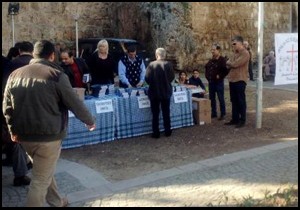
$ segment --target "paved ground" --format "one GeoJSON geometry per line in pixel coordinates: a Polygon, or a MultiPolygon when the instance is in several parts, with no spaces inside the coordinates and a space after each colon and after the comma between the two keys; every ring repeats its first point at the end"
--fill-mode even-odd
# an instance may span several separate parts
{"type": "MultiPolygon", "coordinates": [[[[217,206],[224,203],[228,197],[227,205],[233,205],[234,199],[239,199],[250,196],[258,199],[264,197],[266,190],[274,193],[280,188],[286,188],[292,186],[298,186],[298,140],[283,142],[257,148],[225,155],[158,172],[128,180],[112,183],[104,179],[102,175],[83,165],[60,159],[55,176],[61,193],[67,196],[70,202],[70,207],[77,207],[130,206],[207,206],[211,204],[217,206]]],[[[12,180],[13,174],[11,168],[6,167],[2,167],[2,207],[19,207],[24,206],[24,204],[28,187],[12,187],[12,180]]]]}
{"type": "MultiPolygon", "coordinates": [[[[266,191],[275,192],[280,188],[284,188],[292,186],[298,186],[298,139],[293,139],[283,143],[279,143],[225,155],[154,173],[128,180],[113,183],[105,180],[101,174],[83,165],[61,159],[59,161],[55,175],[60,192],[68,197],[71,207],[91,207],[114,206],[118,207],[125,206],[192,206],[227,205],[233,205],[234,200],[250,196],[253,198],[263,198],[266,191]]],[[[24,206],[28,187],[13,187],[12,184],[13,175],[12,168],[6,167],[2,167],[2,207],[19,207],[24,206]]],[[[298,91],[298,85],[291,85],[280,87],[274,87],[272,83],[268,81],[264,83],[264,88],[274,88],[285,89],[293,91],[298,91]]],[[[256,86],[256,82],[252,82],[248,84],[256,86]]]]}

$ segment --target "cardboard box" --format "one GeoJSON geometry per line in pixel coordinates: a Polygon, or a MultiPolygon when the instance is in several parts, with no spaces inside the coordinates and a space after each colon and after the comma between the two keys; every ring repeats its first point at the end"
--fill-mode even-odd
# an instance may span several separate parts
{"type": "Polygon", "coordinates": [[[84,101],[85,95],[85,88],[73,88],[73,89],[77,94],[82,101],[84,101]]]}
{"type": "Polygon", "coordinates": [[[211,101],[209,99],[203,98],[198,98],[192,97],[193,108],[194,110],[198,110],[200,112],[204,112],[211,111],[211,101]]]}
{"type": "Polygon", "coordinates": [[[210,110],[209,112],[204,112],[200,113],[196,110],[193,110],[193,118],[195,122],[196,125],[200,125],[209,124],[211,123],[211,114],[210,110]]]}
{"type": "Polygon", "coordinates": [[[198,98],[192,97],[193,109],[193,117],[197,125],[210,124],[211,122],[211,103],[209,99],[203,98],[198,98]]]}

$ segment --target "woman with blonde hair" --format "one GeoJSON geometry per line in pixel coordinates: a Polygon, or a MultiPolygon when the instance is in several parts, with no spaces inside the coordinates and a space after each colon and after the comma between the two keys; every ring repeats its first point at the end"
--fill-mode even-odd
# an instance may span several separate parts
{"type": "Polygon", "coordinates": [[[100,84],[98,85],[114,84],[114,72],[116,68],[116,63],[109,53],[109,45],[107,41],[108,40],[103,39],[98,42],[97,47],[97,51],[91,55],[88,59],[87,63],[90,69],[92,81],[91,80],[91,85],[100,84]]]}

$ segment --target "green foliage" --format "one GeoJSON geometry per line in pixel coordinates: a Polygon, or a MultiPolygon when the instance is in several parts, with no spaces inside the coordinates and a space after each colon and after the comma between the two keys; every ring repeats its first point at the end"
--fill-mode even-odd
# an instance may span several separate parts
{"type": "MultiPolygon", "coordinates": [[[[281,188],[277,189],[276,193],[272,194],[271,193],[271,192],[266,190],[264,194],[264,198],[260,199],[255,199],[251,196],[243,197],[241,201],[233,197],[234,204],[230,206],[241,207],[297,207],[298,205],[298,188],[294,186],[289,186],[289,187],[282,189],[281,188]]],[[[219,202],[218,201],[218,206],[229,206],[229,201],[229,197],[226,195],[227,196],[222,196],[219,202]]],[[[214,206],[211,202],[207,204],[207,206],[212,207],[214,206]]]]}

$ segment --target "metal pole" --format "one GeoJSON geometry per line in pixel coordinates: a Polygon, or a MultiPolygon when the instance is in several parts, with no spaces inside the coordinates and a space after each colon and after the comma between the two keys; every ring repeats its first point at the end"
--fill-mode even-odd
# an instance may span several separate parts
{"type": "Polygon", "coordinates": [[[14,26],[14,14],[13,13],[11,14],[12,20],[12,46],[16,45],[15,44],[15,39],[14,26]]]}
{"type": "Polygon", "coordinates": [[[293,2],[290,2],[290,33],[294,32],[293,31],[293,26],[292,25],[293,21],[292,14],[293,6],[293,2]]]}
{"type": "Polygon", "coordinates": [[[76,17],[75,21],[76,31],[76,57],[78,58],[79,57],[79,53],[78,40],[78,20],[76,17]]]}
{"type": "Polygon", "coordinates": [[[263,35],[264,27],[263,29],[264,23],[264,3],[262,2],[258,2],[258,47],[257,51],[258,57],[258,76],[256,82],[257,80],[256,97],[257,95],[256,102],[256,128],[261,128],[262,126],[262,96],[263,82],[262,75],[263,47],[263,35]]]}

